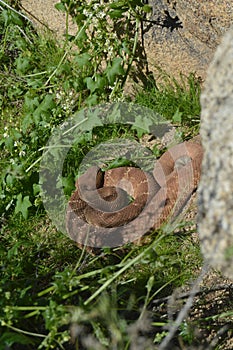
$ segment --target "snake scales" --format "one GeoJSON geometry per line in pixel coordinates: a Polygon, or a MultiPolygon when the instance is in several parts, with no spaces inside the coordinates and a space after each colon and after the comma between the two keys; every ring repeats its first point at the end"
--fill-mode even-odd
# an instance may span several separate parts
{"type": "Polygon", "coordinates": [[[151,229],[158,229],[164,221],[175,218],[186,204],[192,193],[197,187],[200,177],[203,152],[199,138],[175,145],[167,151],[155,162],[152,174],[145,172],[138,168],[130,167],[121,167],[102,172],[96,165],[90,168],[76,180],[76,189],[69,200],[66,219],[66,225],[69,236],[81,247],[85,246],[98,248],[106,246],[111,247],[118,246],[137,240],[151,229]]]}

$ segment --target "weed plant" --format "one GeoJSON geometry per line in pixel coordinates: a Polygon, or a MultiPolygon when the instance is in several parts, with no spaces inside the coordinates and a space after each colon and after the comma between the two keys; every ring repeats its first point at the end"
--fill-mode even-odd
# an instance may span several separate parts
{"type": "MultiPolygon", "coordinates": [[[[54,128],[81,109],[102,102],[123,101],[123,89],[135,56],[140,20],[151,9],[140,0],[110,2],[98,1],[82,2],[62,0],[56,7],[60,10],[70,13],[77,24],[77,34],[71,37],[68,28],[62,46],[49,34],[38,34],[29,21],[7,7],[1,9],[0,18],[1,35],[0,66],[0,103],[1,107],[0,126],[0,160],[1,168],[0,189],[1,241],[0,319],[1,323],[0,350],[11,349],[19,350],[24,349],[134,349],[143,350],[155,349],[167,332],[163,327],[168,321],[152,311],[152,302],[155,297],[171,294],[174,289],[186,283],[199,268],[201,261],[198,245],[190,239],[190,234],[174,234],[167,225],[159,232],[154,232],[143,246],[128,245],[122,249],[104,249],[99,255],[93,256],[80,249],[67,237],[57,231],[44,211],[38,180],[39,161],[44,147],[54,128]],[[121,28],[120,32],[116,34],[116,28],[121,28]]],[[[166,81],[162,89],[155,87],[136,96],[135,101],[154,109],[172,121],[181,124],[196,125],[200,109],[198,99],[200,88],[193,75],[187,79],[188,88],[173,81],[175,88],[166,81]]],[[[65,183],[69,195],[74,182],[75,170],[82,158],[94,145],[118,136],[138,139],[145,129],[143,125],[138,129],[120,125],[96,127],[93,120],[93,132],[70,152],[63,176],[70,180],[65,183]]],[[[189,337],[182,327],[181,335],[185,333],[184,340],[189,337]]]]}

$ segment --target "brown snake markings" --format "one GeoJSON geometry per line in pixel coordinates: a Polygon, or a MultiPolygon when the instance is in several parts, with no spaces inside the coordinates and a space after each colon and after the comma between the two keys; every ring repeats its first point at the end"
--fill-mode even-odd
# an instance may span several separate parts
{"type": "Polygon", "coordinates": [[[122,167],[108,170],[104,173],[96,166],[89,168],[76,182],[76,188],[69,201],[67,210],[66,225],[69,236],[81,247],[85,246],[100,248],[105,246],[112,247],[135,241],[151,229],[158,229],[165,220],[175,218],[180,212],[197,186],[200,178],[203,151],[198,138],[174,146],[164,153],[154,165],[153,174],[145,173],[140,169],[132,167],[122,167]],[[129,197],[133,198],[133,201],[129,202],[129,197]]]}

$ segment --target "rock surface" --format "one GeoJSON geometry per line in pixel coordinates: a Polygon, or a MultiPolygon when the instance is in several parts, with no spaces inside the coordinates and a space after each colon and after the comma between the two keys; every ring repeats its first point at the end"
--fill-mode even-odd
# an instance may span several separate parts
{"type": "MultiPolygon", "coordinates": [[[[143,22],[143,32],[145,51],[145,56],[141,57],[141,61],[148,60],[148,71],[155,73],[157,72],[156,67],[160,67],[173,76],[178,76],[180,72],[187,74],[194,72],[203,79],[205,79],[207,68],[213,56],[213,54],[223,35],[233,22],[233,0],[159,0],[148,0],[153,9],[152,15],[147,17],[150,22],[143,22]]],[[[24,12],[39,26],[41,21],[46,24],[60,37],[64,34],[66,29],[65,18],[65,13],[55,10],[54,5],[60,1],[56,0],[21,0],[24,12]]],[[[69,22],[69,34],[76,34],[76,28],[70,17],[69,22]]]]}
{"type": "Polygon", "coordinates": [[[211,265],[221,270],[227,276],[233,279],[233,27],[224,37],[222,42],[215,53],[214,58],[208,69],[205,87],[201,97],[202,110],[201,119],[201,134],[204,151],[201,182],[200,182],[198,198],[198,223],[202,252],[211,265]]]}
{"type": "MultiPolygon", "coordinates": [[[[22,11],[28,16],[39,29],[45,30],[47,26],[60,40],[66,32],[66,15],[63,11],[59,11],[55,8],[55,4],[59,3],[59,0],[22,0],[20,1],[22,11]]],[[[69,27],[69,34],[75,34],[77,29],[73,22],[71,17],[68,21],[69,27]]]]}
{"type": "Polygon", "coordinates": [[[155,71],[157,65],[165,69],[169,73],[176,76],[181,72],[187,74],[190,72],[195,72],[203,79],[205,79],[207,68],[213,56],[215,50],[220,41],[222,36],[227,30],[233,22],[233,4],[232,0],[179,0],[175,1],[169,0],[149,0],[149,4],[153,7],[153,14],[150,19],[154,22],[145,22],[144,25],[145,48],[146,54],[149,64],[149,70],[155,71]]]}

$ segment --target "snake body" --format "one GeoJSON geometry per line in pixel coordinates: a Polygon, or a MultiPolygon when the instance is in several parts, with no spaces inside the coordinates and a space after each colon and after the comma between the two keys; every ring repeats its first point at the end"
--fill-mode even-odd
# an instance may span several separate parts
{"type": "Polygon", "coordinates": [[[198,139],[185,142],[172,147],[167,151],[155,162],[152,175],[136,167],[120,167],[103,172],[96,165],[90,168],[76,180],[76,188],[69,201],[67,211],[66,223],[68,234],[81,247],[86,246],[99,248],[105,246],[113,247],[138,240],[142,235],[152,229],[158,229],[168,218],[173,219],[178,215],[187,202],[193,192],[197,187],[200,177],[203,151],[198,139]]]}

